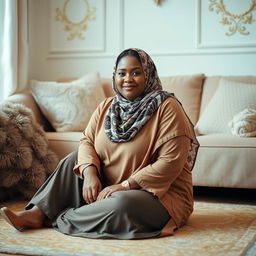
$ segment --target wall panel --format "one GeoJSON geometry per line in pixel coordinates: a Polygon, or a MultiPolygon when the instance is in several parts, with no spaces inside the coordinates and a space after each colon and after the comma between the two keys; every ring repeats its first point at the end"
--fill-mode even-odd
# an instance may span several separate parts
{"type": "Polygon", "coordinates": [[[56,0],[54,1],[49,1],[49,31],[49,53],[52,54],[60,53],[64,54],[81,53],[105,52],[106,36],[106,0],[96,0],[92,1],[82,0],[56,0]]]}
{"type": "Polygon", "coordinates": [[[156,4],[154,0],[35,0],[29,0],[29,22],[30,62],[29,79],[51,80],[66,76],[81,76],[88,72],[99,71],[102,76],[111,77],[115,58],[122,49],[130,47],[136,47],[144,49],[151,55],[157,65],[159,74],[164,76],[181,74],[204,73],[208,75],[222,75],[243,74],[256,75],[256,6],[252,10],[251,3],[256,5],[255,1],[249,0],[238,1],[230,0],[162,0],[160,5],[156,4]],[[68,6],[65,15],[76,24],[83,20],[88,9],[86,3],[92,8],[94,7],[94,17],[86,22],[87,30],[80,29],[81,37],[76,36],[72,39],[68,39],[71,29],[70,24],[56,19],[57,14],[56,9],[58,8],[63,11],[64,5],[68,6]],[[230,17],[237,21],[239,15],[244,19],[244,23],[236,26],[244,27],[244,33],[237,31],[231,35],[226,34],[232,26],[230,17]],[[222,3],[230,15],[228,15],[215,8],[222,3]]]}

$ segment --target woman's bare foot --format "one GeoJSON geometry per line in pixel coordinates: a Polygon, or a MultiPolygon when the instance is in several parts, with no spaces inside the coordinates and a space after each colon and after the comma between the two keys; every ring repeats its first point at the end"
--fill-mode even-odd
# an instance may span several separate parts
{"type": "Polygon", "coordinates": [[[44,214],[36,205],[32,209],[19,212],[16,213],[12,211],[8,208],[4,207],[0,209],[0,212],[3,218],[11,225],[15,228],[20,231],[22,231],[27,228],[31,228],[36,229],[41,228],[43,225],[44,220],[46,216],[44,214]]]}

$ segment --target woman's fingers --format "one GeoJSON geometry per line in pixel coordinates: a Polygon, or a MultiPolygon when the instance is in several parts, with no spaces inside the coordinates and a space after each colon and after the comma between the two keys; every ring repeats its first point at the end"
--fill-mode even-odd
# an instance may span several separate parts
{"type": "Polygon", "coordinates": [[[89,204],[94,202],[95,201],[96,201],[98,195],[101,190],[102,185],[101,184],[98,178],[99,177],[94,176],[92,177],[86,177],[88,178],[84,179],[83,190],[83,197],[85,201],[89,204]]]}
{"type": "Polygon", "coordinates": [[[83,197],[87,204],[88,202],[89,204],[89,197],[90,197],[89,193],[89,189],[87,188],[85,189],[83,189],[83,197]]]}
{"type": "Polygon", "coordinates": [[[87,196],[88,194],[88,201],[87,201],[89,204],[94,202],[92,189],[93,188],[89,187],[88,192],[87,196]]]}
{"type": "Polygon", "coordinates": [[[99,194],[96,200],[99,201],[97,200],[101,200],[105,198],[106,198],[107,191],[106,188],[102,190],[99,194]]]}
{"type": "Polygon", "coordinates": [[[99,194],[97,198],[97,201],[100,200],[104,199],[110,196],[111,196],[111,194],[117,191],[124,190],[122,186],[120,188],[120,185],[114,185],[107,187],[102,190],[99,194]]]}
{"type": "Polygon", "coordinates": [[[99,193],[101,190],[101,186],[97,186],[97,187],[91,189],[91,195],[93,202],[97,200],[97,197],[99,193]]]}
{"type": "Polygon", "coordinates": [[[96,186],[98,187],[90,187],[84,188],[83,192],[83,196],[84,200],[88,203],[92,203],[96,201],[99,194],[101,190],[101,186],[96,186]]]}
{"type": "Polygon", "coordinates": [[[87,204],[88,203],[89,204],[93,202],[93,198],[91,188],[87,188],[83,190],[83,197],[87,204]]]}

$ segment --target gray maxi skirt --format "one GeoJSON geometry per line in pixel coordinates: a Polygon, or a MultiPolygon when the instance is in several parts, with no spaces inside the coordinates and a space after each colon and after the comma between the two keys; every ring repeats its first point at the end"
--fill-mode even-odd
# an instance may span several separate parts
{"type": "Polygon", "coordinates": [[[155,195],[144,190],[137,190],[119,191],[114,193],[108,198],[87,205],[83,198],[82,193],[83,180],[73,173],[73,168],[77,161],[77,152],[73,152],[63,159],[58,165],[55,170],[42,186],[35,194],[26,207],[26,209],[30,209],[35,205],[42,210],[52,223],[54,229],[65,234],[75,236],[90,238],[136,239],[148,238],[159,236],[162,229],[171,217],[155,195]]]}

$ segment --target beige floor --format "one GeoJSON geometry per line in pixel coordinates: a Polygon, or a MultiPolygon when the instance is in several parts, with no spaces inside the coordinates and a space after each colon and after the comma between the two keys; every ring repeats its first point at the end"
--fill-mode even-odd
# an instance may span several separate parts
{"type": "MultiPolygon", "coordinates": [[[[167,241],[171,249],[171,251],[177,247],[177,245],[172,243],[177,242],[177,243],[182,242],[183,246],[186,246],[186,241],[187,243],[191,240],[186,240],[186,232],[194,232],[200,239],[200,243],[203,243],[206,247],[211,239],[206,240],[208,241],[203,241],[203,235],[206,235],[206,237],[210,236],[214,230],[218,236],[219,229],[214,229],[216,223],[212,221],[216,219],[214,218],[219,215],[219,211],[213,209],[209,212],[213,213],[208,216],[209,209],[203,209],[207,207],[204,202],[230,203],[234,203],[245,204],[242,208],[251,205],[255,208],[256,202],[255,193],[256,189],[252,190],[244,189],[235,189],[213,188],[209,188],[195,187],[194,190],[195,201],[203,202],[202,209],[196,209],[197,214],[191,219],[191,223],[183,230],[180,230],[180,237],[177,237],[175,240],[171,238],[163,238],[160,242],[160,239],[155,245],[152,240],[149,245],[156,249],[157,247],[156,252],[163,250],[164,246],[159,246],[162,248],[158,248],[160,243],[162,245],[167,241]],[[199,220],[196,215],[202,216],[205,218],[199,220]],[[209,225],[213,227],[209,234],[209,225]],[[197,227],[201,227],[195,232],[197,227]]],[[[229,226],[229,221],[231,221],[230,214],[231,213],[227,212],[222,214],[223,216],[223,227],[226,227],[226,231],[233,227],[234,225],[229,226]]],[[[247,215],[241,217],[240,213],[245,214],[243,213],[249,214],[247,210],[246,211],[235,208],[236,215],[232,213],[232,217],[237,218],[236,219],[244,224],[244,219],[247,215]],[[237,217],[239,212],[239,218],[237,217]]],[[[94,241],[81,241],[75,240],[80,246],[79,248],[86,243],[86,248],[90,248],[96,246],[100,246],[94,241]]],[[[108,244],[104,246],[104,244],[100,245],[103,247],[102,251],[109,250],[110,247],[114,250],[117,250],[115,243],[113,246],[112,241],[107,241],[108,244]]],[[[59,241],[57,237],[60,237],[66,241],[66,242],[72,239],[68,237],[64,237],[60,234],[54,234],[54,236],[58,235],[53,242],[59,241]]],[[[144,247],[148,248],[149,244],[145,240],[146,246],[140,245],[143,250],[144,247]]],[[[10,254],[0,253],[0,256],[10,256],[10,254]]],[[[52,234],[45,230],[46,233],[51,237],[52,234]]],[[[121,241],[118,246],[122,246],[122,241],[121,241]]],[[[216,208],[220,208],[219,204],[217,204],[216,208]]],[[[196,247],[196,241],[192,243],[196,247]]],[[[18,254],[14,255],[22,256],[24,255],[18,254]]],[[[45,233],[41,235],[45,237],[45,233]]],[[[37,234],[40,238],[41,234],[37,234]]],[[[14,235],[11,233],[10,237],[14,235]]],[[[220,221],[218,217],[218,223],[220,221]]],[[[29,232],[27,235],[30,236],[29,232]]],[[[223,207],[221,203],[221,208],[223,207]]],[[[235,234],[232,236],[235,237],[235,234]]],[[[226,207],[224,204],[224,208],[226,207]]],[[[18,234],[14,234],[15,236],[18,234]]],[[[162,255],[166,255],[166,253],[162,255]]],[[[212,243],[211,246],[212,249],[212,243]]]]}

